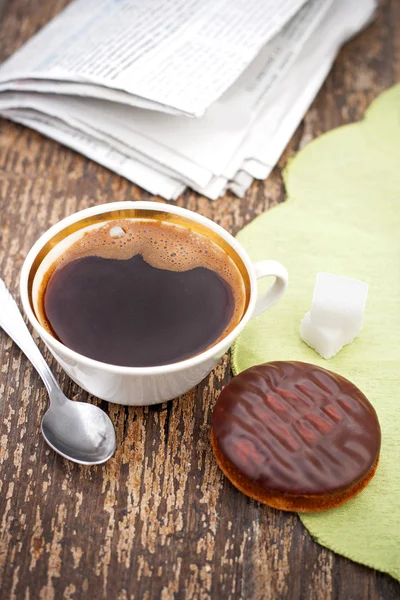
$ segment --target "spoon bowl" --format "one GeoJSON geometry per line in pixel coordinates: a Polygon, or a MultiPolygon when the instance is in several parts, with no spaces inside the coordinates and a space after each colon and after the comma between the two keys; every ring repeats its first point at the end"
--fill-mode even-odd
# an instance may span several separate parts
{"type": "Polygon", "coordinates": [[[41,427],[43,436],[50,447],[64,457],[74,462],[89,465],[102,464],[114,454],[116,447],[115,431],[112,423],[104,411],[96,406],[87,403],[71,401],[64,397],[66,403],[62,406],[51,406],[43,417],[41,427]]]}

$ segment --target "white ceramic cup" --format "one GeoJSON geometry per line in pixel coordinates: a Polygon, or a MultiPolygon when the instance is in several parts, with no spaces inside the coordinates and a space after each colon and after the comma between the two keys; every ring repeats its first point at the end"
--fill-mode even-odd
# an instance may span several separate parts
{"type": "Polygon", "coordinates": [[[34,245],[26,257],[21,273],[20,290],[24,310],[30,322],[60,365],[76,383],[91,394],[110,402],[126,405],[151,405],[172,399],[186,392],[206,377],[222,356],[229,348],[251,318],[255,317],[276,303],[284,293],[288,280],[287,271],[282,265],[272,260],[265,260],[252,264],[245,250],[228,232],[212,221],[196,213],[176,206],[152,202],[119,202],[96,206],[76,213],[64,219],[49,229],[34,245]],[[167,365],[151,367],[121,367],[93,360],[70,349],[52,336],[40,323],[35,312],[33,294],[33,282],[48,254],[56,248],[65,247],[68,236],[79,236],[80,230],[103,222],[123,218],[153,218],[183,225],[208,236],[226,250],[241,271],[247,292],[247,307],[239,324],[223,339],[205,351],[188,359],[167,365]],[[258,297],[257,280],[264,277],[275,277],[275,282],[264,294],[258,297]]]}

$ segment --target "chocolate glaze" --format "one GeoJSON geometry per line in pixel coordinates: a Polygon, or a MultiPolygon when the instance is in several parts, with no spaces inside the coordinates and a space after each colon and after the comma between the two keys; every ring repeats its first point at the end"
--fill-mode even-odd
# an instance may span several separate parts
{"type": "Polygon", "coordinates": [[[365,477],[379,457],[381,436],[379,423],[374,409],[362,392],[348,380],[322,368],[307,363],[277,361],[253,367],[232,379],[219,396],[213,415],[213,431],[222,453],[243,476],[257,482],[266,489],[284,494],[301,494],[316,495],[331,494],[346,490],[365,477]]]}

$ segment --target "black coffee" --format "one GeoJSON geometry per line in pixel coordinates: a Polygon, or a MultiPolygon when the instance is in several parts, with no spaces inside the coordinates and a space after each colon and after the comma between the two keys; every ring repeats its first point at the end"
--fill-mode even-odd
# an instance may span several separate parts
{"type": "Polygon", "coordinates": [[[47,281],[41,296],[42,318],[46,326],[62,343],[81,354],[99,361],[122,366],[152,366],[168,364],[191,357],[210,347],[235,327],[243,314],[245,298],[244,287],[239,271],[229,256],[208,238],[185,228],[160,222],[124,219],[91,231],[75,244],[59,259],[47,281]]]}

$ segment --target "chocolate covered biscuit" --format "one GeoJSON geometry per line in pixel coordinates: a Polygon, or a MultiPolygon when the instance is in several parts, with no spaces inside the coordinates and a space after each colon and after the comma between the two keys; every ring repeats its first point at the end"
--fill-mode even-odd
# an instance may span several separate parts
{"type": "Polygon", "coordinates": [[[215,455],[221,468],[234,485],[250,496],[277,508],[300,511],[324,510],[342,504],[360,492],[373,476],[379,459],[381,436],[379,422],[374,408],[360,390],[345,378],[317,366],[299,362],[273,362],[250,368],[236,377],[225,387],[217,401],[213,416],[212,442],[215,455]]]}

